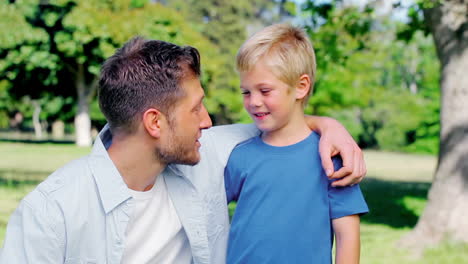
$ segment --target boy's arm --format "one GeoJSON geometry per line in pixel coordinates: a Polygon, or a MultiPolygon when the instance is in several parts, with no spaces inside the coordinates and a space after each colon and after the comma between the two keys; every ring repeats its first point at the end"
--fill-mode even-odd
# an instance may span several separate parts
{"type": "Polygon", "coordinates": [[[360,219],[358,215],[349,215],[341,218],[333,219],[332,223],[335,234],[336,242],[336,249],[335,264],[358,264],[360,256],[360,226],[359,228],[360,219]]]}
{"type": "Polygon", "coordinates": [[[366,167],[362,151],[348,132],[339,122],[332,118],[306,115],[306,121],[309,127],[321,135],[319,146],[319,150],[322,162],[322,165],[326,173],[330,178],[334,179],[343,178],[333,182],[332,186],[346,186],[358,183],[362,180],[366,173],[366,167]],[[343,160],[343,166],[337,171],[335,171],[331,157],[338,155],[339,153],[343,160]]]}

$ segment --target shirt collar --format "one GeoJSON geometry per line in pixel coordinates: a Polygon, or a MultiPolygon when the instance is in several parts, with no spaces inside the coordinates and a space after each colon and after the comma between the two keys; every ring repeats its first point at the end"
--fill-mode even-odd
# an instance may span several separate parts
{"type": "Polygon", "coordinates": [[[174,164],[170,164],[166,167],[176,175],[181,177],[185,177],[184,173],[180,170],[179,166],[180,166],[182,165],[174,164]]]}
{"type": "Polygon", "coordinates": [[[100,195],[102,205],[106,214],[131,197],[129,190],[123,179],[108,154],[107,149],[112,144],[112,135],[107,124],[101,131],[96,139],[88,162],[96,183],[98,191],[100,195]]]}

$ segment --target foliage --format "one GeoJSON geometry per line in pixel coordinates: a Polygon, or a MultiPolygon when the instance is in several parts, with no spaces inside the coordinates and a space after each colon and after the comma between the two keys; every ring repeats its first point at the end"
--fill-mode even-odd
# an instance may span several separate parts
{"type": "Polygon", "coordinates": [[[7,80],[0,80],[0,129],[9,127],[9,113],[12,107],[11,99],[8,93],[8,91],[10,84],[7,80]]]}
{"type": "MultiPolygon", "coordinates": [[[[140,1],[120,0],[116,1],[90,0],[77,1],[59,0],[45,2],[37,0],[25,0],[12,3],[0,2],[0,14],[7,16],[8,20],[2,19],[0,50],[0,79],[9,80],[12,84],[8,95],[18,100],[26,95],[33,99],[46,100],[58,96],[65,98],[73,97],[75,105],[80,97],[77,88],[83,84],[85,88],[83,99],[89,103],[95,98],[96,80],[102,62],[133,36],[140,35],[150,38],[164,40],[185,45],[189,43],[199,48],[204,59],[204,84],[210,89],[214,73],[220,63],[218,51],[204,38],[191,27],[180,14],[159,4],[140,1]]],[[[92,116],[98,120],[104,119],[94,111],[92,116]]],[[[71,110],[78,110],[74,106],[71,110]]]]}
{"type": "Polygon", "coordinates": [[[0,2],[0,14],[7,18],[0,21],[0,127],[8,127],[8,119],[15,110],[22,110],[27,121],[32,115],[31,101],[39,102],[42,108],[41,119],[47,125],[58,119],[70,123],[78,109],[77,104],[76,80],[82,65],[89,99],[89,112],[95,126],[100,127],[106,122],[96,103],[93,87],[102,61],[135,34],[197,47],[202,55],[202,83],[206,92],[206,105],[215,124],[251,121],[243,108],[238,89],[239,81],[234,65],[236,52],[247,36],[267,24],[291,19],[306,26],[313,42],[317,57],[318,73],[315,91],[306,109],[306,113],[333,116],[343,123],[362,147],[436,154],[438,148],[439,124],[439,66],[433,44],[424,27],[418,4],[431,4],[429,0],[410,6],[410,23],[405,25],[384,15],[377,15],[372,6],[356,7],[339,0],[323,1],[304,1],[297,11],[295,1],[240,0],[236,1],[217,0],[187,1],[176,0],[162,1],[163,5],[142,0],[120,0],[116,1],[92,0],[75,1],[67,0],[55,0],[41,6],[39,0],[0,2]]]}
{"type": "Polygon", "coordinates": [[[386,17],[377,17],[370,7],[359,8],[351,6],[342,6],[337,2],[320,4],[310,1],[302,8],[311,15],[306,22],[316,51],[318,67],[318,75],[314,93],[305,112],[335,117],[343,123],[362,147],[428,153],[436,153],[438,148],[439,116],[438,64],[432,40],[420,32],[416,32],[410,41],[402,41],[395,38],[399,24],[386,17]]]}

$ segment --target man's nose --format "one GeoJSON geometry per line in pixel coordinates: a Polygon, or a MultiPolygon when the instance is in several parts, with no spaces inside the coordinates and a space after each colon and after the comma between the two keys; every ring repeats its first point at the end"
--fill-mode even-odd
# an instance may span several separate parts
{"type": "Polygon", "coordinates": [[[208,113],[207,110],[204,105],[202,105],[201,114],[200,112],[201,116],[200,128],[203,129],[207,129],[211,127],[212,127],[212,123],[211,118],[210,118],[208,113]]]}

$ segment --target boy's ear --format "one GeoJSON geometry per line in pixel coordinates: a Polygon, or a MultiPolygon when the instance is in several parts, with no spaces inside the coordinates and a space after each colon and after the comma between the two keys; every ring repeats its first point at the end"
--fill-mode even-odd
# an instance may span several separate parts
{"type": "Polygon", "coordinates": [[[154,108],[148,108],[143,114],[142,122],[145,129],[149,135],[155,138],[160,138],[162,126],[165,119],[164,115],[158,110],[154,108]]]}
{"type": "Polygon", "coordinates": [[[296,90],[296,99],[300,100],[306,97],[310,89],[311,83],[310,77],[306,74],[302,74],[304,75],[301,75],[298,82],[297,81],[296,90]]]}

